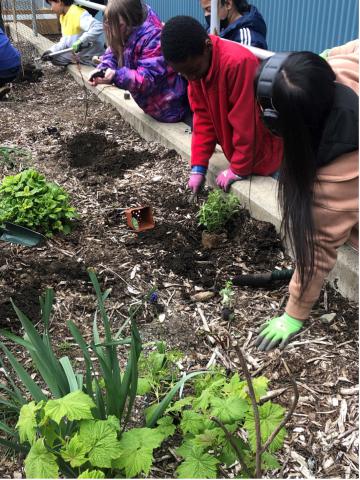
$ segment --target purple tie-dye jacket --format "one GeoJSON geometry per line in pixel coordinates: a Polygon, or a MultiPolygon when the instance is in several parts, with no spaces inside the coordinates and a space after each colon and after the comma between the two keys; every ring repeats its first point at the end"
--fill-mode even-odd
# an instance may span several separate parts
{"type": "Polygon", "coordinates": [[[169,123],[181,121],[189,110],[187,98],[187,82],[175,72],[171,67],[167,65],[162,55],[160,41],[162,24],[158,16],[148,5],[148,17],[141,26],[134,29],[127,41],[124,50],[123,67],[119,68],[117,58],[109,47],[101,58],[101,62],[96,68],[101,69],[109,68],[115,70],[114,84],[118,87],[129,91],[138,105],[149,115],[159,121],[169,123]]]}

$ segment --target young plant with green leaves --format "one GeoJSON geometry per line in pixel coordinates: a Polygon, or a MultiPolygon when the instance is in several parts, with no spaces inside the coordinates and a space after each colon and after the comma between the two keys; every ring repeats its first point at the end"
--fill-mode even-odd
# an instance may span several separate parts
{"type": "Polygon", "coordinates": [[[240,205],[238,198],[233,193],[226,194],[220,189],[216,189],[210,192],[207,200],[200,208],[198,213],[199,223],[202,226],[210,233],[220,233],[232,217],[239,211],[240,205]]]}
{"type": "Polygon", "coordinates": [[[60,474],[68,478],[115,478],[134,477],[145,474],[149,474],[154,459],[153,452],[166,438],[174,433],[176,427],[160,420],[157,428],[133,428],[126,432],[121,429],[119,420],[116,416],[110,415],[104,420],[100,420],[93,415],[97,408],[91,397],[80,390],[76,390],[59,399],[38,402],[32,401],[21,408],[19,418],[16,427],[21,444],[29,448],[25,461],[25,471],[27,478],[59,478],[60,474]]]}
{"type": "Polygon", "coordinates": [[[52,182],[48,182],[42,174],[32,169],[28,169],[18,174],[5,177],[0,185],[0,224],[6,221],[40,231],[50,238],[56,232],[61,232],[66,234],[71,231],[71,222],[77,215],[74,208],[70,206],[70,201],[69,196],[63,188],[52,182]]]}
{"type": "MultiPolygon", "coordinates": [[[[183,460],[177,469],[177,477],[182,478],[217,478],[221,475],[219,469],[221,465],[228,467],[238,461],[242,464],[241,478],[255,478],[255,463],[256,441],[254,413],[252,409],[246,381],[241,381],[237,373],[229,379],[220,372],[216,374],[210,374],[195,380],[195,395],[183,398],[168,408],[167,413],[172,417],[177,416],[179,420],[178,433],[182,434],[183,442],[176,452],[183,460]],[[227,434],[221,426],[225,427],[227,434]]],[[[268,401],[259,407],[261,436],[263,444],[284,418],[285,408],[268,401]]],[[[286,431],[282,428],[270,445],[269,450],[262,455],[263,469],[276,469],[281,467],[273,453],[282,447],[286,431]]],[[[253,380],[253,384],[257,400],[268,391],[268,380],[264,377],[259,377],[253,380]]]]}
{"type": "Polygon", "coordinates": [[[221,301],[222,307],[222,318],[227,321],[230,321],[234,319],[233,304],[233,298],[235,294],[232,281],[230,281],[230,280],[226,282],[225,287],[221,289],[219,293],[222,299],[221,301]]]}

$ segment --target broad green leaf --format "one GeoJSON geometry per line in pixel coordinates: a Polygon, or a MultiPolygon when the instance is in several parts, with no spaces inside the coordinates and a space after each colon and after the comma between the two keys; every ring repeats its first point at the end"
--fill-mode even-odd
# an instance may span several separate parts
{"type": "Polygon", "coordinates": [[[59,424],[62,418],[66,417],[70,420],[79,420],[92,419],[93,417],[91,410],[95,405],[92,399],[82,391],[78,390],[79,391],[72,392],[59,399],[53,400],[49,400],[45,406],[45,415],[49,417],[59,424]]]}
{"type": "Polygon", "coordinates": [[[246,392],[244,392],[244,390],[247,386],[247,382],[245,381],[241,381],[238,373],[235,373],[231,378],[229,382],[225,385],[223,389],[224,393],[228,395],[229,396],[237,396],[241,398],[246,398],[246,392]]]}
{"type": "Polygon", "coordinates": [[[137,393],[137,395],[141,395],[139,396],[145,395],[145,394],[150,392],[152,387],[149,379],[145,377],[146,378],[138,378],[137,393]]]}
{"type": "Polygon", "coordinates": [[[194,445],[204,447],[202,448],[207,448],[216,445],[218,440],[219,434],[218,429],[212,429],[210,430],[206,430],[202,433],[194,437],[193,442],[194,445]]]}
{"type": "MultiPolygon", "coordinates": [[[[219,460],[226,465],[229,466],[238,460],[237,453],[231,445],[229,441],[225,440],[223,447],[219,456],[219,460]]],[[[236,444],[239,450],[242,452],[243,456],[245,456],[246,452],[250,452],[249,445],[245,443],[242,439],[233,435],[233,440],[236,444]]],[[[253,457],[252,451],[251,453],[252,457],[253,457]]]]}
{"type": "Polygon", "coordinates": [[[114,415],[109,415],[106,420],[107,423],[113,428],[117,431],[119,432],[120,430],[120,422],[118,418],[114,415]]]}
{"type": "MultiPolygon", "coordinates": [[[[260,424],[262,445],[284,418],[285,409],[279,405],[272,403],[270,401],[259,407],[260,424]]],[[[252,409],[250,409],[245,418],[244,429],[247,431],[252,449],[255,451],[256,447],[256,441],[254,415],[252,409]]],[[[286,431],[283,427],[268,448],[270,452],[274,452],[282,447],[286,433],[286,431]]]]}
{"type": "Polygon", "coordinates": [[[175,425],[173,424],[173,420],[169,415],[158,420],[157,425],[158,423],[158,427],[155,429],[163,435],[163,439],[167,438],[175,433],[176,429],[175,425]]]}
{"type": "Polygon", "coordinates": [[[51,420],[47,417],[44,417],[42,421],[39,424],[41,435],[44,439],[45,437],[47,446],[52,447],[57,439],[58,439],[59,427],[55,422],[51,420]]]}
{"type": "Polygon", "coordinates": [[[121,455],[113,463],[113,468],[124,469],[127,477],[135,477],[142,473],[146,475],[149,473],[153,460],[153,450],[158,447],[159,447],[163,439],[163,435],[155,429],[143,428],[136,428],[124,433],[120,441],[121,455]]]}
{"type": "Polygon", "coordinates": [[[60,455],[66,462],[70,463],[71,467],[79,467],[89,460],[85,457],[88,452],[88,447],[80,440],[79,435],[75,434],[70,440],[60,451],[60,455]]]}
{"type": "Polygon", "coordinates": [[[222,449],[218,458],[219,458],[220,462],[224,464],[228,467],[237,461],[237,456],[235,451],[232,447],[229,442],[226,442],[222,449]]]}
{"type": "Polygon", "coordinates": [[[212,408],[211,411],[211,415],[216,417],[220,419],[223,423],[232,423],[239,420],[243,419],[249,407],[247,402],[244,399],[233,397],[223,399],[219,398],[213,398],[211,401],[212,408]]]}
{"type": "Polygon", "coordinates": [[[190,405],[193,403],[194,399],[195,398],[191,396],[187,396],[175,402],[173,405],[166,409],[165,413],[174,412],[179,412],[184,408],[182,407],[190,405]]]}
{"type": "Polygon", "coordinates": [[[88,456],[89,460],[93,466],[103,468],[110,468],[113,459],[117,458],[121,452],[120,448],[120,444],[117,438],[117,432],[112,418],[112,421],[102,420],[91,421],[89,420],[82,421],[80,425],[80,430],[79,439],[86,447],[88,451],[88,456]]]}
{"type": "MultiPolygon", "coordinates": [[[[268,390],[268,386],[269,380],[265,377],[258,377],[253,379],[252,380],[253,387],[255,393],[256,401],[259,401],[262,396],[266,395],[266,394],[268,390]]],[[[247,385],[245,386],[241,395],[242,398],[247,398],[250,402],[250,398],[247,385]]]]}
{"type": "Polygon", "coordinates": [[[101,471],[97,470],[88,470],[88,469],[86,470],[78,476],[78,479],[103,479],[105,478],[105,474],[101,471]]]}
{"type": "Polygon", "coordinates": [[[189,432],[195,435],[201,433],[205,428],[204,419],[203,415],[200,414],[191,410],[185,410],[182,415],[182,419],[180,425],[180,427],[184,434],[189,432]]]}
{"type": "Polygon", "coordinates": [[[273,470],[280,468],[281,466],[279,462],[276,457],[268,452],[264,452],[262,455],[262,466],[264,469],[273,470]]]}
{"type": "Polygon", "coordinates": [[[59,478],[59,470],[55,455],[48,451],[44,444],[44,439],[40,438],[32,446],[25,460],[25,472],[27,478],[42,478],[46,479],[51,478],[59,478]]]}
{"type": "Polygon", "coordinates": [[[200,396],[194,399],[193,404],[193,408],[199,410],[206,411],[210,405],[211,401],[211,399],[214,397],[214,393],[210,390],[212,389],[204,389],[200,396]]]}
{"type": "Polygon", "coordinates": [[[37,427],[36,413],[39,409],[39,406],[36,405],[34,401],[29,403],[22,406],[20,412],[18,421],[16,427],[19,431],[20,442],[22,443],[28,441],[31,445],[34,443],[36,435],[36,425],[37,427]]]}
{"type": "Polygon", "coordinates": [[[194,447],[191,453],[179,466],[176,471],[179,478],[186,478],[191,479],[204,478],[208,479],[217,478],[217,465],[221,462],[209,454],[203,452],[201,448],[197,447],[194,447]]]}
{"type": "MultiPolygon", "coordinates": [[[[195,446],[194,441],[194,437],[189,435],[188,434],[185,438],[184,442],[176,449],[176,454],[181,457],[185,459],[186,458],[192,454],[192,450],[195,446]]],[[[205,450],[205,446],[199,445],[198,444],[198,448],[201,448],[202,451],[205,450]]]]}

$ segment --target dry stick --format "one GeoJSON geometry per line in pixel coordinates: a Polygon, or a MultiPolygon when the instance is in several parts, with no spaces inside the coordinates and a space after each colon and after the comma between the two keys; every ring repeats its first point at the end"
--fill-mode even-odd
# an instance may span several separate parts
{"type": "Polygon", "coordinates": [[[261,456],[263,452],[261,444],[261,439],[260,420],[258,407],[254,390],[250,373],[247,366],[245,355],[241,348],[237,344],[236,347],[240,363],[242,367],[247,383],[252,406],[254,415],[255,428],[256,444],[255,463],[256,461],[255,478],[262,478],[261,460],[261,456]]]}
{"type": "Polygon", "coordinates": [[[224,432],[227,439],[234,450],[235,451],[243,471],[249,479],[250,477],[251,479],[251,473],[248,469],[241,451],[235,441],[233,436],[227,429],[223,423],[216,417],[211,417],[211,420],[215,422],[223,431],[224,432]]]}
{"type": "Polygon", "coordinates": [[[294,399],[289,411],[283,420],[273,432],[269,437],[263,446],[261,453],[264,453],[272,442],[276,436],[289,420],[294,412],[296,408],[298,402],[299,396],[299,392],[295,381],[289,368],[284,359],[281,359],[286,370],[289,376],[294,392],[294,399]]]}
{"type": "Polygon", "coordinates": [[[88,94],[87,88],[85,82],[85,78],[84,80],[83,74],[81,70],[81,65],[79,60],[75,55],[77,68],[81,77],[83,83],[83,87],[85,95],[85,111],[83,124],[82,124],[78,133],[81,133],[83,130],[87,121],[89,105],[88,94]]]}

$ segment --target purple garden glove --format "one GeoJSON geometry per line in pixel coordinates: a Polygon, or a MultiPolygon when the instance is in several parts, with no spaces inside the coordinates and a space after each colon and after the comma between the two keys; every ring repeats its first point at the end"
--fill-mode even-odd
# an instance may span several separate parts
{"type": "Polygon", "coordinates": [[[239,176],[232,172],[233,171],[229,168],[221,172],[217,177],[216,182],[218,186],[226,192],[228,191],[232,183],[244,179],[244,177],[239,176]]]}
{"type": "Polygon", "coordinates": [[[191,173],[188,184],[188,186],[193,193],[196,194],[200,189],[205,181],[205,175],[204,175],[200,173],[191,173]]]}

